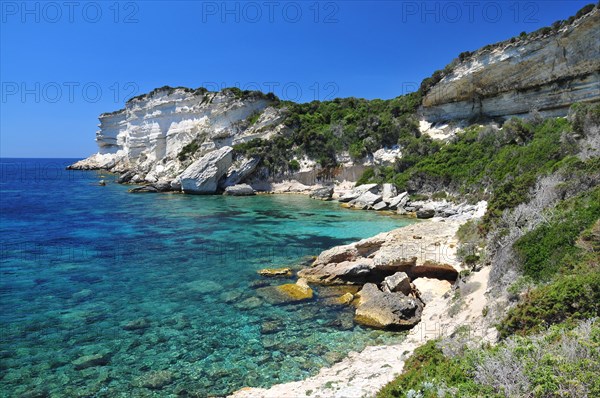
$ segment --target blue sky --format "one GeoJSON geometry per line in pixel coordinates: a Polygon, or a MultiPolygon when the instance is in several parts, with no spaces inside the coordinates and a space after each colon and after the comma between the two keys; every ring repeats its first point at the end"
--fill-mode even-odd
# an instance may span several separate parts
{"type": "Polygon", "coordinates": [[[0,157],[85,157],[97,150],[94,140],[98,114],[122,108],[126,99],[164,85],[197,87],[204,86],[212,90],[230,86],[274,92],[283,99],[306,101],[338,97],[391,98],[415,89],[423,78],[442,68],[461,52],[506,39],[525,31],[529,32],[570,16],[590,1],[370,1],[263,1],[233,2],[211,1],[194,2],[126,1],[117,3],[113,1],[38,2],[6,1],[1,2],[0,67],[1,92],[0,105],[0,157]]]}

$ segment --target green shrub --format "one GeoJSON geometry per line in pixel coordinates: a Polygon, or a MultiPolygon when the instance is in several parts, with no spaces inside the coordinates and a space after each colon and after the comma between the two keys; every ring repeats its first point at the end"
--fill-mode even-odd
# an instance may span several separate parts
{"type": "Polygon", "coordinates": [[[411,390],[421,393],[423,398],[431,398],[438,397],[436,388],[428,388],[432,379],[437,383],[443,383],[450,386],[460,386],[461,390],[466,391],[478,389],[464,364],[459,361],[448,358],[438,346],[439,340],[432,340],[417,348],[412,355],[406,360],[403,373],[378,392],[376,398],[390,398],[405,397],[407,393],[411,390]]]}
{"type": "Polygon", "coordinates": [[[575,246],[575,242],[582,232],[594,224],[600,217],[600,187],[581,195],[568,201],[562,202],[552,210],[553,214],[548,222],[522,236],[514,245],[514,249],[520,257],[524,274],[536,280],[549,278],[562,268],[570,269],[569,262],[582,250],[575,246]]]}
{"type": "Polygon", "coordinates": [[[198,141],[196,140],[195,140],[184,146],[178,154],[177,156],[180,161],[184,161],[195,154],[199,148],[200,146],[198,141]]]}
{"type": "Polygon", "coordinates": [[[513,334],[523,334],[542,331],[550,325],[565,322],[571,323],[575,320],[600,316],[600,272],[594,270],[586,273],[574,275],[564,275],[557,278],[554,282],[537,288],[528,293],[523,301],[511,310],[499,327],[501,337],[505,338],[513,334]]]}
{"type": "Polygon", "coordinates": [[[288,169],[292,172],[294,172],[300,170],[300,164],[297,160],[293,159],[289,161],[288,165],[288,169]]]}

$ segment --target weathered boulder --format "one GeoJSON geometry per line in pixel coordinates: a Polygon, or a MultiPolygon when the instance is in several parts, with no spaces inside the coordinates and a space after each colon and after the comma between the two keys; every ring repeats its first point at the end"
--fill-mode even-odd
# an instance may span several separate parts
{"type": "Polygon", "coordinates": [[[304,278],[310,282],[322,284],[361,284],[368,280],[369,275],[373,269],[373,261],[367,258],[354,261],[349,261],[335,262],[324,264],[319,264],[313,267],[302,270],[298,272],[298,276],[304,278]]]}
{"type": "Polygon", "coordinates": [[[353,189],[349,192],[345,194],[338,199],[339,202],[349,202],[359,197],[363,194],[367,192],[375,193],[379,191],[379,184],[364,184],[359,186],[358,186],[353,189]]]}
{"type": "Polygon", "coordinates": [[[167,192],[172,190],[171,186],[171,182],[166,180],[160,180],[156,182],[151,185],[154,186],[158,192],[167,192]]]}
{"type": "Polygon", "coordinates": [[[378,289],[376,285],[368,282],[359,293],[359,299],[354,319],[358,323],[367,326],[384,329],[402,329],[413,326],[420,321],[423,305],[420,301],[414,298],[408,297],[401,293],[384,292],[378,289]]]}
{"type": "Polygon", "coordinates": [[[389,208],[392,210],[403,207],[408,201],[409,197],[408,192],[404,192],[394,197],[389,200],[389,208]]]}
{"type": "Polygon", "coordinates": [[[397,190],[394,184],[387,183],[383,184],[382,193],[382,200],[389,203],[391,199],[396,197],[397,195],[397,190]]]}
{"type": "Polygon", "coordinates": [[[372,209],[376,211],[378,211],[387,210],[388,208],[387,202],[381,201],[372,206],[372,209]]]}
{"type": "Polygon", "coordinates": [[[291,268],[284,268],[270,269],[268,268],[259,270],[258,272],[261,276],[272,277],[290,277],[292,276],[292,272],[291,268]]]}
{"type": "Polygon", "coordinates": [[[222,182],[221,185],[222,188],[239,184],[242,182],[253,173],[260,162],[261,158],[259,157],[252,157],[248,158],[244,158],[237,161],[228,169],[226,177],[222,182]]]}
{"type": "Polygon", "coordinates": [[[316,189],[309,194],[309,197],[316,199],[327,201],[332,199],[332,196],[334,191],[333,187],[322,187],[324,188],[320,188],[316,189]]]}
{"type": "Polygon", "coordinates": [[[151,185],[145,185],[147,186],[142,186],[133,188],[128,191],[128,192],[133,193],[157,193],[158,191],[158,189],[151,185]]]}
{"type": "Polygon", "coordinates": [[[426,219],[431,218],[435,216],[435,209],[423,208],[419,210],[417,210],[416,214],[417,218],[422,219],[426,219]]]}
{"type": "Polygon", "coordinates": [[[293,283],[276,286],[269,286],[257,289],[257,294],[266,301],[271,304],[283,304],[304,301],[312,299],[313,295],[313,290],[308,285],[305,279],[299,279],[295,284],[293,283]]]}
{"type": "Polygon", "coordinates": [[[369,191],[367,191],[359,196],[359,197],[349,202],[352,206],[356,208],[365,209],[373,206],[377,203],[381,201],[382,199],[381,195],[375,194],[369,191]]]}
{"type": "Polygon", "coordinates": [[[122,184],[127,183],[138,173],[134,170],[130,170],[120,175],[117,180],[117,183],[122,184]]]}
{"type": "Polygon", "coordinates": [[[227,172],[232,163],[232,156],[233,148],[226,146],[210,152],[193,163],[180,175],[179,179],[181,182],[182,189],[185,193],[204,194],[214,194],[217,190],[219,181],[227,172]]]}
{"type": "Polygon", "coordinates": [[[408,276],[405,272],[398,272],[394,274],[385,278],[382,283],[382,290],[385,292],[400,292],[406,295],[410,294],[412,290],[410,280],[408,276]]]}
{"type": "Polygon", "coordinates": [[[335,302],[338,304],[343,305],[347,305],[351,304],[354,299],[354,295],[352,293],[348,292],[341,296],[336,298],[335,302]]]}
{"type": "Polygon", "coordinates": [[[236,196],[251,196],[256,194],[252,187],[250,185],[246,184],[239,184],[237,185],[229,186],[225,188],[224,195],[236,196]]]}

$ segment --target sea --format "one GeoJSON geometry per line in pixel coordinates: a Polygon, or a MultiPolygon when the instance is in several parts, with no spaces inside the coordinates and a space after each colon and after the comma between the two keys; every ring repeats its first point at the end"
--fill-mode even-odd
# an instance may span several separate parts
{"type": "Polygon", "coordinates": [[[353,323],[353,308],[336,304],[334,298],[344,291],[316,286],[312,301],[273,303],[258,294],[261,288],[296,281],[292,278],[264,278],[256,272],[263,268],[291,267],[296,270],[308,264],[323,250],[407,225],[413,221],[396,216],[341,208],[338,203],[317,201],[301,195],[259,195],[250,197],[198,196],[169,193],[129,193],[130,186],[116,184],[116,175],[95,171],[69,171],[65,167],[79,159],[0,159],[0,397],[131,397],[222,396],[244,387],[264,387],[305,378],[343,359],[348,352],[362,350],[365,346],[398,343],[404,335],[367,329],[353,323]]]}

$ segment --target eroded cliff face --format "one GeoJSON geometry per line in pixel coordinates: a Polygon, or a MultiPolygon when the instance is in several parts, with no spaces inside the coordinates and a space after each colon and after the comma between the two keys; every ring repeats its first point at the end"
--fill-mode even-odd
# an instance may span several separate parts
{"type": "Polygon", "coordinates": [[[234,91],[225,90],[218,92],[200,92],[184,89],[158,89],[149,94],[130,100],[124,109],[111,113],[102,114],[96,138],[99,149],[98,153],[71,166],[76,169],[104,169],[121,173],[132,171],[137,174],[131,178],[135,182],[155,182],[161,180],[170,181],[175,179],[195,160],[212,151],[256,138],[266,139],[271,135],[281,131],[284,127],[281,123],[283,116],[283,111],[270,106],[273,102],[261,95],[251,95],[239,96],[234,91]],[[260,116],[253,124],[249,120],[253,115],[260,112],[260,116]]]}
{"type": "Polygon", "coordinates": [[[593,11],[569,24],[539,37],[521,39],[481,49],[457,64],[436,84],[424,96],[421,110],[422,118],[430,122],[471,119],[477,117],[506,117],[522,115],[536,109],[545,116],[563,116],[574,102],[600,101],[600,12],[597,6],[593,11]]]}

